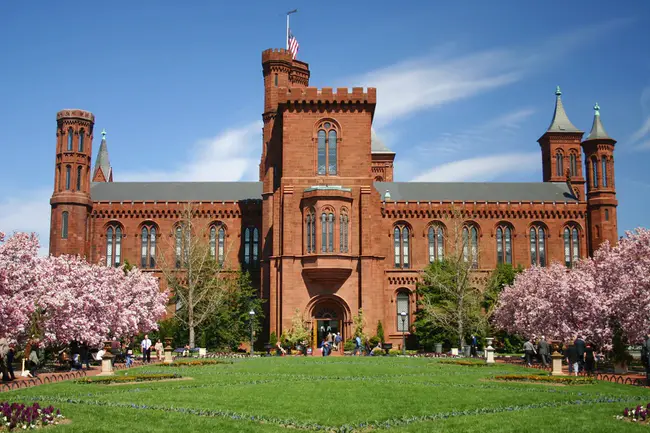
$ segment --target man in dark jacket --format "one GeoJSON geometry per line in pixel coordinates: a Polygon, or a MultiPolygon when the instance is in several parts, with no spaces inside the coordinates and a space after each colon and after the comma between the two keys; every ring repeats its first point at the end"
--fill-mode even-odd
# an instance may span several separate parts
{"type": "Polygon", "coordinates": [[[585,343],[584,339],[580,336],[577,336],[574,342],[574,345],[576,349],[578,360],[578,362],[579,372],[584,370],[584,364],[585,348],[585,343]]]}
{"type": "Polygon", "coordinates": [[[544,336],[542,336],[539,342],[538,347],[538,353],[545,368],[547,366],[549,353],[549,346],[547,341],[546,341],[544,336]]]}
{"type": "Polygon", "coordinates": [[[645,338],[645,340],[642,346],[642,361],[645,367],[646,375],[646,385],[650,387],[650,333],[649,331],[645,338]]]}

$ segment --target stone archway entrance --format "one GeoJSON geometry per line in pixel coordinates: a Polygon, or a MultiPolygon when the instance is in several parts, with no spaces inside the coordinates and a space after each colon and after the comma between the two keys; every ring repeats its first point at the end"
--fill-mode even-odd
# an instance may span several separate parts
{"type": "Polygon", "coordinates": [[[333,334],[340,332],[344,342],[349,336],[351,325],[351,317],[349,309],[344,300],[334,296],[330,296],[322,297],[318,296],[312,300],[310,309],[312,332],[312,349],[315,350],[321,346],[321,343],[330,332],[333,334]]]}

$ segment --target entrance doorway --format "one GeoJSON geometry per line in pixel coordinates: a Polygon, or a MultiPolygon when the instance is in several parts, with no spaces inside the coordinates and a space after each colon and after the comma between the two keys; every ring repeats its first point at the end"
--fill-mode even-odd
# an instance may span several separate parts
{"type": "Polygon", "coordinates": [[[329,333],[333,334],[332,335],[333,340],[337,332],[341,332],[341,321],[334,319],[326,318],[324,319],[316,319],[316,347],[319,348],[322,346],[322,343],[326,338],[329,333]]]}

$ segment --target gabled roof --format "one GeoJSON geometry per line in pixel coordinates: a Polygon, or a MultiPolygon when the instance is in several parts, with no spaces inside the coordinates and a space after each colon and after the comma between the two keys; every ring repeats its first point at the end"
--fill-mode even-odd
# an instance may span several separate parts
{"type": "Polygon", "coordinates": [[[596,139],[607,139],[611,140],[603,126],[601,120],[599,112],[600,108],[597,102],[594,108],[594,118],[591,130],[585,141],[596,139]]]}
{"type": "Polygon", "coordinates": [[[136,201],[181,202],[196,201],[211,202],[252,200],[251,199],[261,200],[262,190],[262,182],[112,182],[108,183],[100,182],[94,182],[91,186],[91,200],[96,201],[124,202],[136,201]]]}
{"type": "Polygon", "coordinates": [[[382,142],[384,141],[380,140],[375,131],[374,128],[371,128],[371,153],[388,153],[392,154],[396,153],[392,151],[382,142]]]}
{"type": "Polygon", "coordinates": [[[374,182],[374,186],[383,199],[388,190],[391,201],[423,201],[488,202],[528,202],[532,201],[559,202],[577,202],[578,200],[565,182],[541,182],[531,183],[475,182],[374,182]]]}
{"type": "Polygon", "coordinates": [[[93,173],[93,181],[98,177],[98,171],[101,170],[103,176],[105,181],[108,182],[112,180],[112,169],[110,165],[109,157],[107,148],[106,137],[106,131],[102,129],[102,140],[99,149],[93,173]]]}
{"type": "Polygon", "coordinates": [[[584,132],[574,126],[569,119],[564,109],[561,97],[562,93],[559,86],[557,86],[555,94],[556,94],[556,101],[554,113],[552,121],[546,132],[569,132],[580,133],[584,132]]]}

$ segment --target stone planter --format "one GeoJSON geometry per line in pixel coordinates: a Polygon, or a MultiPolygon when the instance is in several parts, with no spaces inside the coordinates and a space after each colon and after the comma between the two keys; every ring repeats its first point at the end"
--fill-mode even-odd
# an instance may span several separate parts
{"type": "Polygon", "coordinates": [[[109,376],[114,374],[112,363],[114,356],[111,352],[112,342],[107,340],[104,344],[104,349],[105,353],[102,357],[101,366],[101,373],[97,376],[109,376]]]}
{"type": "Polygon", "coordinates": [[[165,338],[164,357],[164,363],[166,364],[170,364],[173,362],[173,358],[172,353],[173,349],[171,345],[172,343],[172,339],[171,337],[167,337],[165,338]]]}

